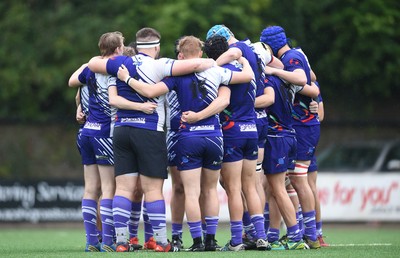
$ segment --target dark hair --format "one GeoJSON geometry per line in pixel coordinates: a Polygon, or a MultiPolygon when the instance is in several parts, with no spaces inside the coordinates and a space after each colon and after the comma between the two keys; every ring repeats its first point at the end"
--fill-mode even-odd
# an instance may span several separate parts
{"type": "Polygon", "coordinates": [[[183,36],[175,40],[174,44],[174,48],[175,58],[177,58],[179,54],[179,50],[178,46],[179,48],[179,44],[180,40],[184,37],[183,36]]]}
{"type": "Polygon", "coordinates": [[[139,41],[145,41],[145,42],[154,40],[158,39],[159,41],[161,38],[161,37],[160,33],[156,30],[152,28],[146,27],[147,28],[143,28],[136,32],[136,42],[139,41]]]}
{"type": "Polygon", "coordinates": [[[208,39],[207,39],[204,45],[204,50],[207,56],[215,60],[219,58],[218,57],[229,49],[229,46],[227,41],[225,37],[221,36],[214,36],[208,39]]]}

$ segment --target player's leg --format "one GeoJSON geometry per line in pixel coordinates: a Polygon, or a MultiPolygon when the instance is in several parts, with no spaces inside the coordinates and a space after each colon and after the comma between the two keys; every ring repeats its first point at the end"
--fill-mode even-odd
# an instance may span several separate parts
{"type": "Polygon", "coordinates": [[[239,246],[244,249],[242,242],[242,237],[243,225],[242,221],[243,211],[243,207],[241,193],[241,171],[243,160],[232,162],[225,162],[222,164],[221,175],[226,193],[228,198],[228,207],[230,215],[231,239],[228,244],[233,247],[239,246]]]}
{"type": "MultiPolygon", "coordinates": [[[[251,221],[256,231],[256,237],[257,249],[262,250],[270,249],[267,240],[266,242],[266,237],[264,225],[264,218],[263,214],[264,208],[264,203],[261,202],[260,196],[257,190],[257,183],[259,179],[256,170],[258,155],[253,155],[258,152],[258,139],[247,139],[246,143],[243,149],[243,153],[242,182],[242,191],[243,191],[251,218],[251,221]]],[[[264,192],[262,195],[264,196],[264,192]]]]}
{"type": "Polygon", "coordinates": [[[307,179],[308,168],[314,155],[316,146],[317,146],[319,138],[319,125],[314,126],[308,126],[296,127],[297,149],[297,156],[294,170],[289,170],[289,176],[292,184],[298,195],[302,211],[304,223],[304,237],[308,245],[313,249],[321,248],[317,239],[315,216],[315,201],[314,196],[307,179]]]}
{"type": "Polygon", "coordinates": [[[85,184],[84,189],[84,193],[82,201],[82,211],[84,224],[86,235],[86,245],[85,252],[96,252],[100,251],[100,246],[98,236],[97,226],[98,204],[98,200],[100,193],[100,177],[96,163],[91,165],[84,165],[84,182],[85,184]]]}
{"type": "Polygon", "coordinates": [[[184,206],[186,212],[187,222],[191,236],[193,240],[193,245],[188,249],[191,251],[204,251],[204,247],[202,239],[201,216],[200,205],[199,201],[201,189],[200,185],[201,183],[201,167],[192,169],[180,171],[182,182],[184,186],[185,198],[184,206]]]}
{"type": "Polygon", "coordinates": [[[115,175],[116,189],[113,201],[113,214],[116,237],[117,252],[128,252],[130,248],[129,243],[129,237],[128,224],[130,219],[132,207],[133,193],[136,187],[138,180],[138,164],[136,155],[132,147],[131,133],[133,128],[124,126],[114,128],[113,141],[113,145],[115,161],[115,175]]]}
{"type": "Polygon", "coordinates": [[[100,211],[102,226],[102,237],[101,252],[114,252],[115,250],[114,240],[115,236],[113,216],[112,209],[112,204],[115,191],[114,157],[113,150],[113,145],[112,138],[108,137],[106,138],[90,137],[93,146],[98,167],[101,183],[101,187],[102,197],[100,201],[100,211]]]}
{"type": "Polygon", "coordinates": [[[298,223],[300,229],[302,233],[303,236],[304,234],[304,229],[303,216],[301,207],[300,203],[299,198],[296,191],[293,187],[290,181],[288,174],[287,174],[285,178],[285,183],[287,192],[291,200],[296,212],[296,219],[298,223]]]}
{"type": "Polygon", "coordinates": [[[171,211],[172,242],[171,242],[173,246],[179,249],[183,248],[182,233],[184,214],[185,212],[183,203],[185,203],[185,199],[183,185],[181,180],[179,171],[177,169],[177,152],[176,148],[178,141],[178,137],[177,132],[173,130],[169,130],[167,133],[167,144],[168,166],[171,178],[172,185],[172,189],[170,205],[171,211]]]}
{"type": "Polygon", "coordinates": [[[101,193],[100,177],[96,160],[92,145],[89,137],[78,134],[77,142],[78,148],[80,152],[82,160],[82,164],[84,164],[84,192],[82,200],[82,211],[84,224],[86,235],[86,245],[85,252],[96,252],[100,251],[100,245],[98,237],[97,225],[98,207],[98,199],[101,193]]]}
{"type": "Polygon", "coordinates": [[[270,208],[270,226],[269,233],[271,241],[276,242],[276,235],[273,239],[273,234],[278,232],[280,223],[280,219],[276,219],[271,212],[273,212],[276,207],[274,203],[270,203],[273,197],[287,227],[287,234],[288,238],[287,247],[289,249],[304,249],[305,247],[304,243],[302,240],[302,236],[297,224],[295,210],[287,193],[285,185],[285,178],[287,169],[291,166],[295,153],[295,139],[292,137],[269,137],[269,138],[266,144],[263,165],[264,170],[267,177],[270,194],[268,199],[270,208]]]}
{"type": "Polygon", "coordinates": [[[223,152],[222,146],[223,146],[223,137],[203,137],[203,143],[205,147],[202,155],[202,159],[201,184],[200,206],[201,210],[202,218],[205,223],[205,231],[204,243],[205,251],[214,251],[220,248],[217,244],[217,240],[215,238],[219,220],[219,201],[217,187],[219,181],[223,152]]]}
{"type": "Polygon", "coordinates": [[[257,184],[258,176],[255,171],[257,163],[257,159],[243,159],[242,180],[242,189],[245,197],[252,223],[256,231],[257,249],[261,250],[265,250],[269,248],[268,242],[266,241],[266,237],[264,225],[264,221],[263,210],[264,206],[261,202],[259,194],[257,191],[257,184]]]}
{"type": "MultiPolygon", "coordinates": [[[[264,213],[265,213],[266,197],[265,199],[264,182],[265,176],[262,168],[262,164],[264,153],[264,148],[265,142],[264,140],[261,146],[259,142],[258,150],[258,154],[256,170],[256,188],[262,207],[264,213]]],[[[250,215],[248,211],[246,203],[244,199],[244,209],[245,211],[243,215],[243,224],[245,233],[243,238],[243,242],[246,246],[246,250],[251,249],[256,247],[255,242],[257,239],[256,235],[257,233],[253,224],[251,221],[250,215]]],[[[267,230],[265,228],[265,215],[264,217],[264,231],[266,234],[267,230]]]]}
{"type": "Polygon", "coordinates": [[[316,161],[315,156],[311,163],[309,170],[308,175],[308,181],[312,190],[314,197],[315,201],[316,221],[316,225],[317,237],[320,243],[321,247],[326,247],[330,245],[324,241],[323,237],[322,224],[321,207],[318,193],[317,182],[317,174],[318,176],[316,161]]]}
{"type": "Polygon", "coordinates": [[[217,186],[220,174],[220,169],[212,169],[202,168],[201,188],[202,204],[203,204],[202,211],[204,218],[206,226],[205,247],[205,251],[214,251],[219,247],[215,238],[217,230],[219,219],[219,201],[217,189],[217,186]]]}
{"type": "Polygon", "coordinates": [[[295,245],[298,243],[303,246],[298,249],[304,249],[304,243],[302,243],[302,236],[297,223],[296,219],[295,210],[288,195],[284,184],[285,172],[281,173],[267,175],[271,191],[272,198],[269,199],[270,211],[270,228],[268,234],[271,241],[275,242],[276,240],[269,234],[277,234],[279,231],[280,223],[272,219],[271,212],[275,209],[274,202],[275,202],[284,220],[287,227],[287,235],[290,242],[286,243],[289,245],[295,245]]]}
{"type": "MultiPolygon", "coordinates": [[[[132,248],[135,249],[139,249],[142,247],[139,243],[138,232],[140,218],[142,209],[143,191],[141,187],[141,185],[140,180],[137,180],[136,188],[135,189],[133,195],[132,203],[132,207],[130,219],[128,223],[129,237],[129,242],[132,248]]],[[[143,234],[146,234],[146,230],[145,228],[145,233],[143,234]]]]}
{"type": "Polygon", "coordinates": [[[243,209],[244,209],[242,221],[243,221],[243,226],[244,232],[242,237],[244,246],[245,246],[245,250],[252,250],[257,249],[256,242],[258,238],[257,236],[257,232],[251,220],[251,217],[247,206],[247,202],[244,195],[243,190],[242,193],[243,209]]]}
{"type": "Polygon", "coordinates": [[[182,239],[182,234],[183,222],[185,211],[185,206],[181,204],[185,203],[185,197],[183,184],[180,176],[180,172],[178,171],[176,166],[169,166],[170,176],[171,174],[172,188],[172,192],[170,204],[171,208],[171,213],[172,235],[172,244],[181,250],[183,244],[182,239]]]}
{"type": "Polygon", "coordinates": [[[171,250],[171,246],[167,239],[166,216],[166,208],[162,188],[163,190],[164,179],[168,178],[167,165],[167,152],[165,134],[162,132],[134,128],[132,135],[132,141],[135,142],[135,148],[139,165],[140,178],[145,198],[145,204],[148,216],[150,220],[153,229],[154,235],[157,245],[154,250],[157,252],[167,252],[171,250]]]}
{"type": "Polygon", "coordinates": [[[115,184],[114,165],[98,165],[101,180],[102,196],[100,203],[100,210],[102,225],[102,251],[115,251],[115,247],[114,242],[115,235],[113,215],[112,208],[113,199],[115,191],[115,184]]]}

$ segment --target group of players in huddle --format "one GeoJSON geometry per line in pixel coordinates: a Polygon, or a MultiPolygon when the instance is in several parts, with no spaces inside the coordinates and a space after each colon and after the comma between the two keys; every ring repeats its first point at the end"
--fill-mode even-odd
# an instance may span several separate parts
{"type": "Polygon", "coordinates": [[[320,122],[323,118],[323,105],[318,83],[305,54],[300,48],[292,48],[281,26],[269,26],[262,31],[259,42],[253,43],[248,40],[239,41],[225,25],[215,25],[208,31],[205,42],[194,36],[183,36],[175,42],[176,59],[159,58],[161,33],[152,28],[142,28],[136,34],[136,39],[128,46],[124,46],[124,37],[119,31],[102,34],[98,44],[101,55],[94,57],[75,71],[70,77],[69,87],[78,87],[76,120],[81,124],[76,140],[84,168],[85,189],[82,201],[82,211],[86,235],[86,252],[127,252],[143,248],[157,252],[196,251],[287,250],[316,249],[327,245],[322,237],[322,222],[317,190],[317,166],[314,153],[320,136],[320,122]],[[219,217],[218,183],[224,188],[228,198],[231,238],[223,247],[219,246],[216,239],[219,217]],[[172,178],[171,216],[172,232],[171,242],[167,237],[166,208],[162,186],[169,173],[172,178]],[[184,250],[182,239],[184,214],[194,243],[184,250]],[[139,244],[138,229],[141,214],[143,214],[145,237],[143,246],[139,244]],[[282,220],[286,227],[285,235],[280,232],[282,220]],[[203,59],[203,50],[208,57],[203,59]]]}

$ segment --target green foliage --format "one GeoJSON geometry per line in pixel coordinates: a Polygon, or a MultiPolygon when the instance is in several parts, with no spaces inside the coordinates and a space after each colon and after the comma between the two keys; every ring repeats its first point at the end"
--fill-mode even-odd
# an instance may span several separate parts
{"type": "Polygon", "coordinates": [[[379,1],[375,0],[357,1],[330,1],[326,0],[319,4],[303,1],[302,8],[305,22],[301,26],[306,29],[305,36],[301,43],[307,51],[319,78],[326,84],[331,86],[325,90],[329,95],[348,96],[357,96],[364,100],[374,98],[383,99],[400,92],[400,84],[396,77],[396,69],[399,65],[400,47],[399,43],[400,31],[396,28],[400,21],[399,3],[395,1],[379,1]]]}
{"type": "MultiPolygon", "coordinates": [[[[182,35],[194,35],[203,39],[208,29],[215,24],[224,24],[231,28],[237,38],[242,39],[249,37],[252,41],[258,41],[261,30],[267,25],[278,24],[283,26],[294,44],[302,46],[307,54],[323,88],[324,97],[338,99],[348,95],[347,100],[357,96],[357,100],[374,99],[381,100],[400,93],[400,87],[397,75],[400,62],[400,30],[396,27],[400,22],[400,4],[394,0],[337,1],[331,0],[316,1],[268,0],[252,0],[248,1],[232,0],[219,1],[205,0],[151,0],[89,1],[67,0],[50,1],[30,0],[17,0],[0,2],[1,23],[0,74],[1,81],[0,100],[4,103],[0,113],[0,120],[35,121],[73,121],[75,91],[66,87],[69,76],[82,64],[98,53],[97,43],[100,35],[108,31],[121,31],[125,36],[126,44],[134,40],[136,31],[143,27],[154,27],[162,33],[162,56],[173,57],[173,42],[182,35]]],[[[370,101],[369,110],[374,105],[370,101]]]]}

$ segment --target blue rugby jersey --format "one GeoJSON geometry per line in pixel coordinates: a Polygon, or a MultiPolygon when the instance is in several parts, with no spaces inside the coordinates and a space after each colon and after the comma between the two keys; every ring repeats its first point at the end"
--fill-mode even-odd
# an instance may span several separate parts
{"type": "MultiPolygon", "coordinates": [[[[239,41],[234,43],[229,46],[230,48],[235,47],[240,49],[242,53],[242,56],[248,60],[251,67],[254,73],[255,77],[254,81],[256,89],[256,97],[260,96],[260,95],[264,94],[264,90],[265,88],[263,82],[264,77],[263,68],[266,64],[262,64],[256,53],[255,53],[250,45],[251,44],[250,40],[245,40],[243,41],[239,41]]],[[[268,123],[267,116],[265,108],[255,108],[256,124],[264,125],[268,123]]]]}
{"type": "Polygon", "coordinates": [[[260,79],[261,75],[261,71],[258,64],[257,56],[252,49],[250,45],[252,43],[248,40],[244,40],[246,41],[238,41],[230,45],[229,44],[229,48],[235,48],[233,47],[240,49],[242,53],[242,56],[246,58],[248,61],[255,75],[255,82],[256,82],[260,79]]]}
{"type": "Polygon", "coordinates": [[[265,87],[273,87],[275,94],[275,102],[267,108],[268,116],[268,136],[296,136],[295,131],[293,128],[292,107],[292,100],[295,93],[293,88],[288,88],[286,84],[278,77],[269,75],[267,75],[264,81],[265,87]]]}
{"type": "MultiPolygon", "coordinates": [[[[317,81],[313,82],[315,83],[320,90],[320,91],[319,95],[315,98],[314,97],[314,101],[319,102],[317,103],[323,102],[323,98],[322,98],[320,86],[318,82],[317,81]]],[[[318,114],[313,114],[317,116],[317,118],[316,118],[320,124],[320,122],[318,114]]]]}
{"type": "Polygon", "coordinates": [[[78,78],[81,83],[87,85],[88,95],[88,114],[86,118],[86,121],[81,131],[82,135],[96,137],[112,137],[113,130],[113,126],[115,119],[116,109],[109,105],[108,90],[109,85],[115,85],[115,79],[108,75],[98,74],[93,72],[87,67],[79,74],[78,78]]]}
{"type": "MultiPolygon", "coordinates": [[[[220,114],[220,119],[222,126],[224,138],[234,138],[238,139],[249,138],[258,138],[257,128],[255,122],[255,113],[254,104],[256,92],[256,86],[253,79],[253,82],[231,85],[226,86],[231,90],[230,104],[220,114]]],[[[241,65],[235,61],[226,65],[222,66],[236,72],[241,70],[241,65]]]]}
{"type": "MultiPolygon", "coordinates": [[[[170,91],[175,91],[179,107],[182,112],[189,111],[199,112],[207,107],[218,95],[218,89],[221,84],[228,85],[232,77],[232,73],[230,70],[219,67],[213,67],[202,72],[183,76],[169,77],[162,80],[166,84],[170,91]]],[[[179,139],[186,137],[201,136],[222,136],[219,118],[218,114],[214,115],[192,124],[180,122],[178,131],[179,135],[179,139]]],[[[176,114],[175,119],[171,119],[171,128],[176,128],[176,123],[181,114],[176,114]]]]}
{"type": "MultiPolygon", "coordinates": [[[[165,95],[154,98],[146,98],[135,91],[124,82],[117,80],[117,85],[118,95],[125,98],[130,101],[142,103],[149,101],[153,102],[157,104],[156,112],[152,114],[147,114],[143,112],[135,110],[128,110],[118,109],[115,126],[129,126],[151,130],[160,131],[164,131],[165,115],[165,95]]],[[[107,63],[107,73],[117,76],[118,69],[122,63],[125,65],[130,73],[130,76],[150,84],[154,84],[160,81],[164,78],[171,75],[174,60],[168,58],[154,59],[147,55],[142,53],[140,53],[132,57],[117,57],[109,59],[107,63]]]]}
{"type": "MultiPolygon", "coordinates": [[[[294,125],[312,125],[319,124],[316,114],[312,114],[309,110],[309,105],[312,100],[312,98],[300,94],[296,94],[294,101],[292,115],[294,119],[294,125]]],[[[303,69],[307,77],[307,84],[311,85],[311,75],[310,73],[311,69],[306,57],[303,52],[295,49],[291,49],[284,53],[284,54],[281,58],[281,60],[284,65],[284,70],[291,71],[298,69],[303,69]]]]}

